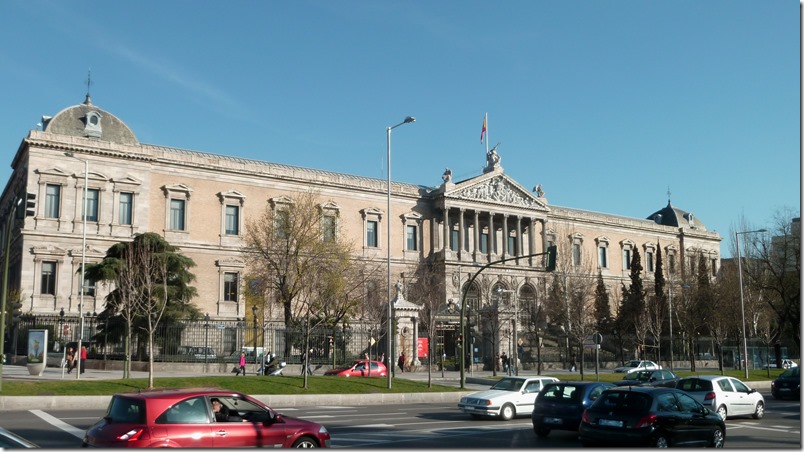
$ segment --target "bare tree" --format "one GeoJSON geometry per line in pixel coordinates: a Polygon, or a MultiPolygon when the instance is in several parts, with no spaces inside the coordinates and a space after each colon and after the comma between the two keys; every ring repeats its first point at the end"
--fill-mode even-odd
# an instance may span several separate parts
{"type": "MultiPolygon", "coordinates": [[[[332,271],[329,279],[318,278],[320,274],[328,269],[352,268],[352,244],[336,231],[337,219],[322,210],[322,205],[315,191],[301,192],[297,196],[273,199],[259,217],[249,220],[244,239],[245,245],[243,253],[248,266],[248,277],[257,282],[258,292],[266,297],[261,301],[264,312],[269,304],[276,303],[282,307],[285,326],[301,326],[306,323],[306,315],[314,305],[317,314],[322,313],[328,308],[309,299],[326,291],[335,291],[342,295],[341,288],[350,293],[357,293],[358,286],[363,290],[361,285],[344,282],[340,289],[335,286],[336,270],[332,271]]],[[[342,317],[345,311],[336,308],[330,312],[335,318],[342,317]]],[[[288,341],[284,355],[290,355],[292,344],[288,341]]]]}

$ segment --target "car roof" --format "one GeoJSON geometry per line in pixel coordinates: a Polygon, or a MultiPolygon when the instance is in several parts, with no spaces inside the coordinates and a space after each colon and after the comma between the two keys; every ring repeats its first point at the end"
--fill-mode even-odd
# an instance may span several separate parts
{"type": "Polygon", "coordinates": [[[730,376],[722,375],[697,375],[695,376],[691,376],[682,378],[682,380],[698,379],[712,381],[720,379],[729,378],[735,378],[730,376]]]}
{"type": "Polygon", "coordinates": [[[606,391],[638,392],[643,393],[671,392],[685,393],[685,392],[674,388],[658,387],[629,386],[615,386],[610,388],[609,387],[606,391]]]}
{"type": "Polygon", "coordinates": [[[142,399],[166,399],[178,397],[203,395],[216,396],[224,396],[241,395],[233,391],[217,388],[209,388],[200,387],[196,388],[179,388],[159,389],[145,390],[137,392],[121,393],[113,395],[119,397],[142,399]]]}

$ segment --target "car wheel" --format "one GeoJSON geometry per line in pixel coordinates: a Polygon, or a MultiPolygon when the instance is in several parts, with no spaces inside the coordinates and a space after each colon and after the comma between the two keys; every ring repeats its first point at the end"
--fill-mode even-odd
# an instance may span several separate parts
{"type": "Polygon", "coordinates": [[[760,401],[761,402],[758,402],[755,408],[755,411],[752,416],[755,419],[762,419],[764,416],[764,403],[760,401]]]}
{"type": "Polygon", "coordinates": [[[727,417],[727,409],[725,405],[722,405],[718,407],[717,412],[725,422],[726,419],[727,417]]]}
{"type": "Polygon", "coordinates": [[[712,441],[709,447],[718,448],[723,448],[725,441],[724,432],[719,428],[714,430],[712,437],[712,441]]]}
{"type": "Polygon", "coordinates": [[[669,446],[669,440],[666,434],[661,434],[661,433],[655,437],[654,438],[652,443],[653,447],[660,448],[668,448],[669,446]]]}
{"type": "Polygon", "coordinates": [[[319,446],[317,442],[312,438],[308,436],[303,436],[295,441],[292,446],[294,448],[318,448],[319,446]]]}
{"type": "Polygon", "coordinates": [[[514,405],[508,404],[504,404],[501,409],[500,414],[501,419],[507,421],[511,420],[514,416],[515,414],[515,410],[513,406],[514,405]]]}

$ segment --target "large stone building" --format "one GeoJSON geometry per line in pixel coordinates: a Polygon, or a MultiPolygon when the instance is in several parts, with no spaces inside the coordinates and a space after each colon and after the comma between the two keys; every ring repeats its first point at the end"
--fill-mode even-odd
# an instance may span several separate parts
{"type": "MultiPolygon", "coordinates": [[[[313,189],[320,195],[322,211],[333,218],[338,232],[361,246],[355,252],[363,258],[383,263],[387,254],[385,231],[390,223],[390,248],[393,283],[404,280],[404,272],[426,259],[434,259],[444,272],[447,300],[460,300],[460,289],[479,265],[511,257],[542,253],[551,243],[563,250],[558,260],[573,266],[586,264],[595,277],[599,270],[612,288],[628,277],[630,257],[637,248],[642,256],[646,279],[651,279],[659,246],[671,274],[684,271],[689,256],[707,254],[716,272],[720,261],[720,235],[710,231],[694,216],[669,205],[644,219],[633,218],[550,205],[540,185],[530,191],[507,175],[495,150],[489,151],[484,172],[467,180],[453,181],[449,169],[442,174],[443,183],[435,189],[401,182],[391,184],[391,207],[388,213],[386,180],[140,143],[124,122],[93,104],[88,95],[84,103],[63,109],[23,139],[12,162],[13,173],[0,200],[6,232],[10,224],[9,288],[22,291],[24,313],[56,314],[63,308],[69,317],[79,314],[80,261],[98,262],[112,244],[131,239],[136,233],[157,232],[195,261],[198,296],[193,302],[214,319],[243,319],[247,313],[242,287],[246,270],[241,250],[247,219],[260,214],[267,206],[278,207],[300,192],[313,189]],[[15,220],[10,217],[12,205],[27,193],[37,195],[34,215],[15,220]],[[87,200],[86,251],[82,252],[84,225],[81,216],[85,179],[87,200]]],[[[483,272],[488,284],[477,282],[466,293],[469,312],[480,310],[498,288],[513,293],[516,300],[530,300],[544,291],[539,286],[546,280],[543,257],[523,257],[495,265],[483,272]]],[[[86,290],[84,312],[101,312],[108,288],[100,286],[86,290]]],[[[402,326],[416,330],[415,309],[399,310],[412,313],[402,326]]],[[[399,343],[410,350],[413,340],[399,343]]]]}

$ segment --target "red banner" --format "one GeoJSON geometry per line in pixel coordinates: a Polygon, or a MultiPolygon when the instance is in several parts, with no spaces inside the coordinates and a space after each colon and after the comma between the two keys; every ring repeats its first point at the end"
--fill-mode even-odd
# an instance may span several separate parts
{"type": "Polygon", "coordinates": [[[420,358],[425,358],[429,355],[427,355],[429,346],[429,339],[427,338],[418,338],[417,353],[417,357],[420,358]]]}

